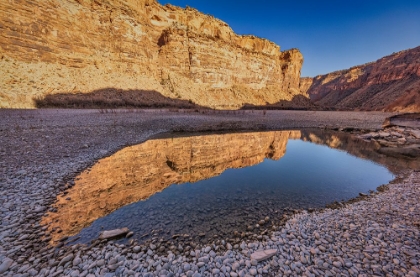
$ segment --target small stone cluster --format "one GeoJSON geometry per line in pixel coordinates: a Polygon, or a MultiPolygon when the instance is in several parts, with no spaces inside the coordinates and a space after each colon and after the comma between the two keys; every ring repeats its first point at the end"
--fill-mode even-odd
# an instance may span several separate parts
{"type": "Polygon", "coordinates": [[[416,158],[420,157],[420,129],[412,127],[391,126],[382,130],[359,135],[359,138],[366,140],[375,141],[382,147],[378,151],[383,154],[398,157],[403,156],[411,158],[416,158]]]}

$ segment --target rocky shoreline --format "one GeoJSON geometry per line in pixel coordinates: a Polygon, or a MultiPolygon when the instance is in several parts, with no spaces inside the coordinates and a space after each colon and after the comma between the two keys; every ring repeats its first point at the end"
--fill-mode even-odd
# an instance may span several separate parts
{"type": "Polygon", "coordinates": [[[174,249],[161,249],[161,243],[122,245],[113,241],[97,241],[90,245],[78,245],[64,246],[64,240],[58,243],[59,248],[50,246],[50,238],[47,228],[39,223],[42,216],[51,209],[56,197],[72,185],[71,181],[77,174],[100,158],[110,155],[125,146],[140,143],[159,133],[171,131],[261,130],[311,128],[315,127],[362,130],[366,133],[379,131],[384,120],[390,114],[370,112],[327,112],[267,111],[206,112],[124,110],[112,111],[84,110],[0,110],[0,169],[0,212],[1,216],[0,229],[0,275],[9,276],[257,276],[297,275],[302,276],[374,276],[418,276],[420,253],[419,231],[420,213],[420,173],[415,170],[404,171],[404,177],[391,184],[382,193],[375,193],[358,202],[344,205],[339,209],[327,209],[311,213],[303,212],[293,215],[283,227],[254,240],[227,241],[217,237],[212,245],[198,245],[186,239],[174,249]],[[275,253],[272,258],[264,258],[275,253]]]}

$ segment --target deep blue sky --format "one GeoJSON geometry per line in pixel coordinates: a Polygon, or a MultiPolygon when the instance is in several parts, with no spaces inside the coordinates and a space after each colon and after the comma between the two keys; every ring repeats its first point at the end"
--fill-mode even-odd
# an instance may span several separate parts
{"type": "Polygon", "coordinates": [[[369,62],[398,51],[415,47],[420,45],[420,0],[355,0],[351,1],[337,0],[324,1],[308,0],[259,0],[157,0],[162,4],[170,3],[174,5],[183,7],[187,5],[195,8],[204,13],[212,15],[226,22],[237,34],[251,34],[268,39],[280,45],[282,50],[297,48],[303,53],[305,59],[302,71],[302,76],[313,76],[330,72],[369,62]]]}

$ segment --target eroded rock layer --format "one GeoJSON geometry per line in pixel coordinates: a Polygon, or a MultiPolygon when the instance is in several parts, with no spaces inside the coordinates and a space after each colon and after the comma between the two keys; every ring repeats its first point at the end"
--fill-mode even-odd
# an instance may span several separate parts
{"type": "Polygon", "coordinates": [[[403,111],[407,112],[420,111],[420,47],[415,48],[403,51],[384,57],[374,62],[363,65],[353,67],[349,69],[330,73],[325,75],[320,75],[313,78],[301,78],[301,86],[302,93],[307,92],[313,102],[323,107],[333,107],[339,109],[351,110],[355,109],[366,110],[403,111]]]}
{"type": "Polygon", "coordinates": [[[238,108],[247,103],[258,105],[292,99],[296,95],[300,95],[299,84],[300,71],[303,60],[301,53],[297,49],[281,52],[279,46],[267,40],[254,37],[236,35],[226,23],[191,8],[184,9],[170,5],[162,6],[154,0],[131,0],[125,1],[52,0],[48,1],[1,1],[0,6],[0,77],[0,107],[26,108],[33,107],[33,98],[57,93],[80,92],[86,93],[103,88],[112,88],[126,90],[150,90],[159,92],[167,97],[191,100],[200,105],[218,108],[238,108]]]}

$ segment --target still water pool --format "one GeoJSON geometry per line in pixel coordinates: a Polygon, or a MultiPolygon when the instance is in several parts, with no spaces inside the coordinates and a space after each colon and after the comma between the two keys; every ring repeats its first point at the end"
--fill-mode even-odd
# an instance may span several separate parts
{"type": "Polygon", "coordinates": [[[272,227],[281,225],[284,215],[295,209],[305,209],[320,208],[335,201],[347,200],[387,183],[395,177],[386,167],[365,158],[366,156],[380,158],[366,154],[375,152],[375,146],[362,141],[344,139],[332,133],[319,133],[307,131],[274,131],[226,134],[213,134],[182,136],[168,135],[148,141],[142,144],[126,148],[100,161],[77,178],[75,186],[71,188],[66,196],[59,198],[56,213],[49,215],[49,220],[60,232],[56,236],[81,236],[76,242],[88,242],[98,237],[100,231],[126,227],[134,232],[134,238],[140,241],[155,239],[171,240],[180,236],[204,243],[218,236],[225,238],[266,234],[272,227]]]}

